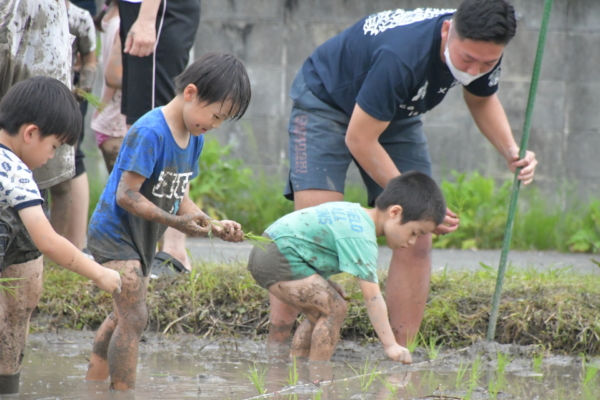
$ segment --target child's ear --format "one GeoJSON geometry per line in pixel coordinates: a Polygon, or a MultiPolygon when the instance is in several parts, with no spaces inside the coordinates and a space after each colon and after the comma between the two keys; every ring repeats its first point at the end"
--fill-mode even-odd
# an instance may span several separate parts
{"type": "Polygon", "coordinates": [[[388,208],[388,214],[391,220],[399,217],[400,221],[402,218],[402,213],[403,211],[402,206],[398,205],[393,205],[388,208]]]}
{"type": "Polygon", "coordinates": [[[25,143],[29,144],[35,136],[35,135],[41,133],[39,132],[39,128],[37,125],[33,124],[26,124],[21,127],[23,140],[25,141],[25,143]]]}
{"type": "Polygon", "coordinates": [[[183,92],[183,96],[185,101],[191,101],[198,96],[198,91],[197,87],[193,84],[188,84],[185,88],[183,92]]]}

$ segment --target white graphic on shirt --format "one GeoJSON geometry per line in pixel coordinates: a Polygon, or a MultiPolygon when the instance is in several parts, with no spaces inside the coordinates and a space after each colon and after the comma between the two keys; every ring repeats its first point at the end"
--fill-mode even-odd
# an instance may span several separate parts
{"type": "Polygon", "coordinates": [[[384,11],[367,17],[363,26],[364,34],[376,35],[388,29],[394,28],[398,26],[402,26],[421,21],[434,18],[440,15],[454,13],[456,9],[419,8],[414,10],[408,11],[401,9],[384,11]]]}
{"type": "Polygon", "coordinates": [[[427,93],[428,81],[426,81],[424,85],[419,89],[417,93],[412,99],[413,102],[415,102],[421,99],[424,99],[427,93]]]}
{"type": "Polygon", "coordinates": [[[447,88],[440,88],[437,93],[440,94],[446,94],[446,91],[449,89],[447,88]]]}
{"type": "Polygon", "coordinates": [[[490,73],[488,85],[491,87],[498,85],[500,78],[501,73],[501,69],[499,66],[491,75],[490,73]]]}
{"type": "Polygon", "coordinates": [[[174,198],[178,200],[182,200],[189,181],[192,174],[191,172],[183,173],[177,173],[166,171],[161,171],[158,179],[158,183],[153,187],[152,194],[157,197],[170,199],[174,198]]]}

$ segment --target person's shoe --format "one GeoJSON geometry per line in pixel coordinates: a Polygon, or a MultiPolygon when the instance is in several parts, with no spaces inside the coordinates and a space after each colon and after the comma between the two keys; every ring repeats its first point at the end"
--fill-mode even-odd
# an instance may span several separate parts
{"type": "Polygon", "coordinates": [[[153,260],[151,268],[151,278],[157,279],[160,276],[172,276],[176,275],[180,273],[188,273],[189,271],[184,267],[182,263],[172,256],[165,252],[161,251],[157,252],[153,260]]]}
{"type": "Polygon", "coordinates": [[[19,393],[19,388],[20,372],[12,375],[0,375],[0,395],[7,394],[15,394],[19,393]]]}

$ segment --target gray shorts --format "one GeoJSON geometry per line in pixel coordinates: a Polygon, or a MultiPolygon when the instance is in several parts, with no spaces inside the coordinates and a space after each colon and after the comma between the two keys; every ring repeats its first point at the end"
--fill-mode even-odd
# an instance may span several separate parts
{"type": "MultiPolygon", "coordinates": [[[[247,268],[259,286],[268,289],[272,284],[283,281],[290,281],[295,279],[291,271],[291,267],[288,260],[283,256],[274,241],[264,245],[264,249],[254,246],[250,254],[247,268]]],[[[263,237],[270,238],[267,234],[263,233],[263,237]]]]}
{"type": "MultiPolygon", "coordinates": [[[[368,205],[373,206],[376,198],[383,190],[355,161],[345,143],[345,137],[350,117],[342,111],[318,99],[306,85],[301,69],[295,79],[290,92],[293,104],[288,131],[289,140],[290,173],[284,194],[286,198],[293,200],[294,192],[310,189],[329,190],[344,193],[346,175],[350,162],[354,161],[358,167],[368,192],[368,205]]],[[[426,138],[423,131],[421,118],[419,116],[397,121],[392,121],[378,140],[390,156],[400,172],[415,170],[431,175],[431,162],[426,138]]]]}
{"type": "MultiPolygon", "coordinates": [[[[13,207],[8,207],[0,212],[0,272],[7,267],[16,264],[21,264],[39,258],[42,254],[37,248],[22,221],[17,211],[13,207]]],[[[44,200],[47,205],[48,190],[42,190],[41,193],[44,200]]]]}

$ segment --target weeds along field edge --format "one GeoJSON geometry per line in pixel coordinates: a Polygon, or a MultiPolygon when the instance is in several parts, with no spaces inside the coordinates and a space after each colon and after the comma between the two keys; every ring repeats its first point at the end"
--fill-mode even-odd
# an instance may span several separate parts
{"type": "MultiPolygon", "coordinates": [[[[502,297],[496,342],[524,345],[537,345],[548,351],[570,354],[600,355],[600,326],[597,322],[597,310],[600,305],[600,276],[576,274],[567,269],[540,272],[531,270],[518,271],[509,268],[505,280],[505,289],[502,297]]],[[[264,339],[268,329],[269,307],[268,292],[255,284],[243,264],[195,264],[193,273],[151,280],[147,299],[149,318],[147,330],[170,334],[189,333],[205,337],[228,336],[264,339]]],[[[426,348],[433,359],[439,351],[439,347],[452,348],[464,347],[485,338],[495,280],[494,270],[483,268],[475,272],[449,272],[435,273],[432,277],[430,294],[417,345],[426,348]]],[[[60,329],[95,330],[112,310],[112,297],[95,288],[92,283],[62,268],[49,264],[44,271],[44,292],[32,320],[32,330],[60,329]]],[[[367,315],[358,283],[352,276],[342,274],[333,278],[343,284],[349,294],[348,314],[342,329],[342,339],[370,342],[377,340],[367,315]]],[[[381,288],[385,289],[386,275],[380,275],[381,288]]]]}

